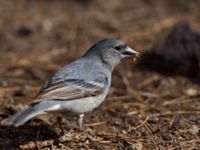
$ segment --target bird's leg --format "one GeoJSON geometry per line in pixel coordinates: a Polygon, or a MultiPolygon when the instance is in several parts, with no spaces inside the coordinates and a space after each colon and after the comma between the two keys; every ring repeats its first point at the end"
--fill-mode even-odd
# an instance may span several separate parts
{"type": "Polygon", "coordinates": [[[83,122],[84,114],[79,114],[78,123],[79,128],[82,132],[83,128],[83,122]]]}

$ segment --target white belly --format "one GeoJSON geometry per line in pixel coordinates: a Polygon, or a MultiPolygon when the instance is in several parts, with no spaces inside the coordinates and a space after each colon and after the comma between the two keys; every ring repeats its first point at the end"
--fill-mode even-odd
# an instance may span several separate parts
{"type": "Polygon", "coordinates": [[[105,94],[105,96],[91,97],[86,98],[82,99],[73,100],[62,102],[63,103],[61,107],[64,109],[68,110],[75,113],[83,113],[91,111],[95,108],[99,106],[104,100],[106,96],[105,94]]]}

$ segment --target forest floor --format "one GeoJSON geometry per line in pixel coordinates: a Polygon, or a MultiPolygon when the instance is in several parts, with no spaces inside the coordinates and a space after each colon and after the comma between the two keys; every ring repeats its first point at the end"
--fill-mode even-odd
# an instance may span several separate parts
{"type": "MultiPolygon", "coordinates": [[[[30,100],[37,92],[45,81],[57,70],[66,64],[82,55],[95,41],[106,38],[113,37],[122,39],[137,51],[143,52],[151,49],[155,42],[171,29],[170,28],[180,21],[187,21],[191,26],[197,30],[200,28],[199,2],[194,0],[186,1],[160,0],[162,1],[144,0],[128,1],[113,0],[105,1],[80,0],[58,1],[54,0],[48,1],[36,1],[32,0],[28,1],[0,1],[0,43],[1,47],[0,54],[0,120],[4,119],[15,112],[24,108],[26,102],[30,100]]],[[[140,71],[134,67],[134,63],[128,60],[118,66],[113,74],[113,78],[112,87],[106,100],[100,107],[85,115],[84,125],[85,123],[84,131],[79,131],[76,124],[77,116],[66,113],[53,113],[35,118],[19,128],[0,126],[0,149],[82,149],[131,149],[135,150],[148,149],[172,150],[177,149],[200,149],[200,86],[181,76],[165,76],[154,73],[140,71]]]]}

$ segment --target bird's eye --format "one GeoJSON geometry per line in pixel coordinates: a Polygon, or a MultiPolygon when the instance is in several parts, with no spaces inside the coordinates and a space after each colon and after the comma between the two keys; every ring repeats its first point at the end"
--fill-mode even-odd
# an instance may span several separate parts
{"type": "Polygon", "coordinates": [[[121,47],[120,46],[116,46],[115,48],[117,51],[121,50],[121,47]]]}

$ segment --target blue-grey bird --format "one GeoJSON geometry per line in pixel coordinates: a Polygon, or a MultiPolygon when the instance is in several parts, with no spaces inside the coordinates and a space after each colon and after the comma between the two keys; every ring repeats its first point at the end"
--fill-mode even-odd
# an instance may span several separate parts
{"type": "Polygon", "coordinates": [[[111,77],[114,67],[123,59],[129,57],[136,57],[140,54],[129,47],[128,47],[126,43],[120,40],[112,39],[106,39],[98,42],[93,45],[83,56],[76,60],[65,66],[54,74],[50,80],[43,86],[32,102],[31,101],[32,106],[27,109],[21,111],[8,118],[1,121],[1,125],[14,126],[19,126],[23,124],[32,118],[44,112],[60,110],[64,109],[79,114],[78,124],[80,129],[82,129],[83,122],[83,118],[85,113],[91,111],[102,103],[107,95],[109,91],[111,83],[111,77]]]}

